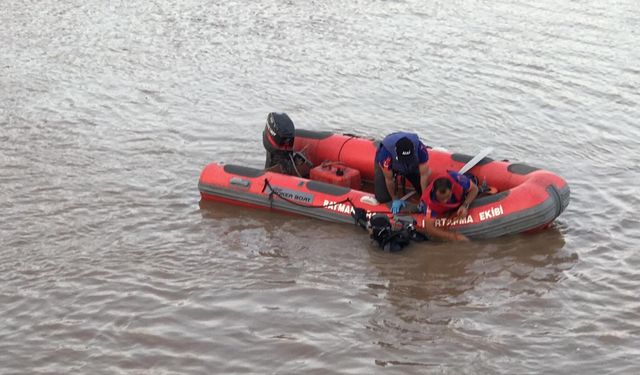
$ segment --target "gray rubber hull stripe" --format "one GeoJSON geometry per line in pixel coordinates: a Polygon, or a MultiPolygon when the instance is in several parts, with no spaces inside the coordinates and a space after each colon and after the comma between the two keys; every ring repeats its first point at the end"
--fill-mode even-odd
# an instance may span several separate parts
{"type": "Polygon", "coordinates": [[[342,223],[354,223],[354,219],[339,212],[332,212],[325,209],[317,208],[310,208],[296,205],[288,202],[276,197],[272,200],[269,200],[268,195],[257,195],[240,191],[237,191],[206,184],[199,183],[199,190],[204,193],[225,198],[255,205],[260,207],[277,209],[310,217],[333,222],[342,223]]]}
{"type": "Polygon", "coordinates": [[[534,229],[551,222],[566,208],[569,203],[570,190],[567,184],[565,188],[558,190],[552,186],[548,187],[549,192],[549,196],[543,203],[521,211],[499,217],[491,220],[476,224],[460,227],[459,231],[470,238],[478,239],[493,238],[509,234],[519,233],[534,229]]]}
{"type": "MultiPolygon", "coordinates": [[[[559,190],[552,186],[547,189],[555,191],[549,191],[549,196],[543,203],[524,210],[485,221],[462,226],[457,230],[472,239],[484,239],[493,238],[505,235],[518,233],[537,228],[554,220],[569,204],[570,191],[567,184],[564,188],[559,190]]],[[[243,202],[266,208],[271,208],[333,222],[354,224],[352,216],[337,212],[332,212],[326,209],[302,207],[275,197],[271,202],[267,195],[257,195],[245,192],[199,183],[199,190],[204,193],[224,198],[243,202]]]]}
{"type": "Polygon", "coordinates": [[[316,131],[304,129],[296,129],[295,132],[295,136],[298,137],[319,140],[325,139],[334,135],[334,133],[329,131],[316,131]]]}

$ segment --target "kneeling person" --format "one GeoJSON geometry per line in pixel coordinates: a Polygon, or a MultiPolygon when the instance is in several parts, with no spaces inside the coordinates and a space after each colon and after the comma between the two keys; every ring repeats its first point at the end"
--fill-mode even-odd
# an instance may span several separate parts
{"type": "Polygon", "coordinates": [[[263,144],[266,150],[266,156],[265,169],[269,171],[308,178],[310,169],[312,165],[302,153],[293,151],[293,147],[295,138],[295,127],[289,116],[285,113],[279,113],[273,112],[268,114],[267,121],[263,134],[263,144]]]}
{"type": "Polygon", "coordinates": [[[425,230],[428,235],[434,236],[442,239],[455,240],[468,240],[465,235],[439,228],[434,225],[434,219],[455,212],[454,218],[467,218],[469,205],[478,196],[478,188],[476,184],[466,176],[450,170],[447,174],[435,178],[421,196],[421,206],[423,207],[425,215],[425,230]]]}
{"type": "Polygon", "coordinates": [[[395,215],[406,204],[400,197],[396,182],[398,176],[405,177],[420,195],[427,185],[431,172],[428,166],[428,154],[426,146],[421,142],[417,134],[405,132],[397,132],[389,135],[382,140],[375,156],[375,174],[374,178],[375,198],[381,203],[392,201],[392,211],[395,215]]]}

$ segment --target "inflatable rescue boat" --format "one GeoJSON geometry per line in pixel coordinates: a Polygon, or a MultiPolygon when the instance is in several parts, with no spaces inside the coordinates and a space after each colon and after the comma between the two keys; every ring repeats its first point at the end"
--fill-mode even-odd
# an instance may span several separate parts
{"type": "MultiPolygon", "coordinates": [[[[304,153],[313,166],[308,179],[240,165],[217,163],[208,164],[202,171],[199,181],[199,189],[202,199],[303,215],[328,221],[353,224],[355,210],[366,211],[368,216],[378,213],[388,213],[391,218],[390,203],[382,204],[375,199],[371,182],[374,178],[374,158],[378,145],[375,140],[347,134],[296,129],[293,150],[304,153]]],[[[475,199],[469,207],[467,216],[453,220],[445,217],[435,219],[436,227],[447,227],[473,239],[492,238],[505,235],[540,230],[550,225],[566,208],[570,199],[570,190],[566,180],[551,172],[525,164],[494,160],[486,156],[469,171],[491,194],[484,194],[475,199]]],[[[449,170],[458,170],[471,159],[471,155],[459,154],[430,148],[428,164],[433,173],[445,173],[449,170]]],[[[399,215],[413,217],[417,229],[424,227],[424,214],[415,212],[416,196],[413,203],[408,205],[399,215]]]]}

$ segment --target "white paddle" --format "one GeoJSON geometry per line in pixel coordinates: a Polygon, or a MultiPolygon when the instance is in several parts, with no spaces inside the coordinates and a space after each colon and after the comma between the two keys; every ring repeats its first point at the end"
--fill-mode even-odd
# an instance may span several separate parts
{"type": "Polygon", "coordinates": [[[458,173],[463,174],[473,168],[473,167],[490,153],[493,151],[493,147],[488,147],[482,150],[474,157],[461,168],[458,173]]]}

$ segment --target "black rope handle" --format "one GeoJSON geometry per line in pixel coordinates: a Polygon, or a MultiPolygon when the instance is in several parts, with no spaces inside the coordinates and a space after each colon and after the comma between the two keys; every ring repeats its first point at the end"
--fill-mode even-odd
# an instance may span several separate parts
{"type": "Polygon", "coordinates": [[[264,181],[265,184],[262,190],[263,193],[268,186],[270,190],[269,196],[269,200],[272,201],[273,199],[273,195],[277,196],[281,199],[287,202],[301,207],[310,208],[326,208],[340,204],[348,203],[355,209],[359,208],[351,201],[350,197],[343,200],[324,205],[309,205],[300,203],[292,200],[284,196],[275,190],[270,183],[268,179],[265,178],[264,181]]]}
{"type": "MultiPolygon", "coordinates": [[[[269,194],[270,208],[273,209],[273,197],[274,195],[287,202],[294,205],[307,208],[327,208],[341,204],[347,203],[351,205],[355,213],[359,211],[357,210],[362,210],[366,212],[366,214],[375,214],[379,213],[388,214],[393,213],[389,210],[369,211],[365,210],[356,206],[350,198],[347,198],[340,201],[334,202],[329,204],[317,205],[313,205],[303,204],[292,200],[284,196],[275,190],[267,178],[265,178],[263,188],[261,192],[264,192],[268,186],[270,191],[269,194]]],[[[358,224],[358,219],[357,215],[353,215],[356,224],[358,224]]]]}
{"type": "Polygon", "coordinates": [[[342,160],[340,159],[342,151],[346,144],[347,143],[352,140],[356,138],[357,138],[357,136],[349,134],[344,134],[349,136],[349,138],[348,139],[344,141],[339,150],[337,160],[340,161],[342,160]]]}

